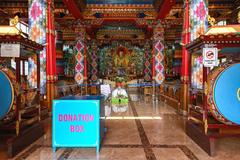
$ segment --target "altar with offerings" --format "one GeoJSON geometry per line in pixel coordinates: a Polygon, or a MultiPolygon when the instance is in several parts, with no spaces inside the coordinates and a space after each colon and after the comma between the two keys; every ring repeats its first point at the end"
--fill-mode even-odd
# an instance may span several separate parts
{"type": "Polygon", "coordinates": [[[109,46],[105,46],[101,49],[99,51],[99,55],[100,59],[99,64],[99,69],[100,67],[99,74],[100,78],[107,79],[114,81],[117,76],[119,76],[123,77],[128,81],[134,79],[136,79],[143,76],[144,66],[144,53],[143,49],[132,45],[127,43],[119,44],[115,44],[114,42],[109,46]]]}

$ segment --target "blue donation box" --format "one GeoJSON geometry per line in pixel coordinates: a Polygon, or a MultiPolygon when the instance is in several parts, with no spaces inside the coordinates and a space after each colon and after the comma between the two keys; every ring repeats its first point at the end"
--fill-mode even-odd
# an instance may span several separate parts
{"type": "Polygon", "coordinates": [[[53,114],[52,121],[53,125],[52,132],[52,146],[55,152],[57,147],[96,147],[96,151],[99,152],[101,142],[103,138],[104,133],[105,113],[103,104],[104,96],[68,96],[62,98],[58,100],[53,100],[53,114]]]}

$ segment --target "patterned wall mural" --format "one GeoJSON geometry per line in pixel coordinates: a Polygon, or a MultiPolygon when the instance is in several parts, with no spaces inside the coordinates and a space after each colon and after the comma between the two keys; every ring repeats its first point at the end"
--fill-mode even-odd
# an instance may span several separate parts
{"type": "Polygon", "coordinates": [[[208,13],[208,5],[207,0],[191,0],[190,3],[190,26],[191,38],[190,40],[192,41],[199,37],[199,36],[203,34],[207,31],[208,25],[208,19],[207,21],[208,13]]]}
{"type": "MultiPolygon", "coordinates": [[[[40,44],[45,44],[46,42],[46,11],[47,7],[46,0],[29,0],[29,35],[30,39],[40,44]]],[[[41,94],[45,94],[46,92],[46,48],[44,48],[43,51],[40,52],[40,92],[41,94]]],[[[30,73],[28,73],[33,75],[35,71],[34,68],[30,68],[30,73]]],[[[31,64],[33,61],[30,60],[29,63],[31,64]]],[[[33,63],[32,67],[36,66],[33,63]]]]}

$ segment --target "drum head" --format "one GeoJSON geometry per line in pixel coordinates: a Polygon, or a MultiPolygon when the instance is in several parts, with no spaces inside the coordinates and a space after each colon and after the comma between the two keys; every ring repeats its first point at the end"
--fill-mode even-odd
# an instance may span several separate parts
{"type": "Polygon", "coordinates": [[[6,74],[2,71],[0,71],[0,103],[1,101],[0,106],[0,120],[4,118],[4,117],[10,110],[13,104],[14,96],[14,92],[12,84],[10,80],[6,74]]]}
{"type": "Polygon", "coordinates": [[[214,103],[219,113],[223,116],[228,120],[236,124],[240,124],[240,64],[235,64],[227,68],[219,74],[216,80],[214,85],[213,92],[214,103]]]}

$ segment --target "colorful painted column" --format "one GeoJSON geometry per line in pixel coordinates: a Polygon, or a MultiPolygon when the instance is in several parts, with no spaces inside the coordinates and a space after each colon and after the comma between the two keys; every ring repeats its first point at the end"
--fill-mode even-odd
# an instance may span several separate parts
{"type": "Polygon", "coordinates": [[[86,31],[84,27],[80,24],[76,27],[75,32],[77,37],[76,40],[76,44],[74,50],[76,60],[75,73],[75,81],[79,84],[83,84],[85,79],[87,79],[86,64],[86,52],[85,37],[86,31]]]}
{"type": "Polygon", "coordinates": [[[151,62],[152,58],[151,53],[151,48],[149,42],[150,41],[147,41],[144,47],[145,52],[144,57],[144,81],[147,82],[151,82],[152,80],[152,71],[151,73],[152,63],[151,65],[152,61],[151,62]]]}
{"type": "MultiPolygon", "coordinates": [[[[190,7],[187,9],[188,13],[187,12],[188,18],[188,24],[190,28],[190,41],[192,41],[199,37],[199,36],[204,34],[207,31],[208,27],[208,18],[207,20],[208,14],[208,0],[186,0],[185,3],[185,7],[188,6],[190,7]],[[189,23],[190,20],[190,25],[189,23]]],[[[187,23],[186,21],[185,23],[187,23]]],[[[185,11],[186,13],[186,10],[185,11]]]]}
{"type": "Polygon", "coordinates": [[[153,67],[152,65],[153,71],[153,79],[156,83],[157,84],[161,84],[164,80],[165,79],[164,72],[164,64],[163,66],[164,60],[164,53],[163,55],[164,45],[163,43],[164,39],[164,29],[160,22],[158,22],[153,31],[153,41],[154,39],[153,45],[153,67]]]}
{"type": "Polygon", "coordinates": [[[190,41],[190,29],[189,4],[189,0],[185,0],[184,9],[184,19],[182,37],[182,44],[183,42],[182,51],[182,72],[181,79],[183,84],[182,93],[183,94],[182,99],[182,105],[180,111],[181,114],[186,115],[187,115],[188,105],[188,96],[189,78],[189,63],[188,52],[186,48],[186,46],[190,41]]]}
{"type": "Polygon", "coordinates": [[[181,108],[181,112],[185,115],[187,114],[188,108],[188,100],[189,94],[188,90],[189,86],[189,68],[191,61],[190,61],[188,52],[186,49],[186,45],[192,41],[198,38],[199,36],[204,34],[207,30],[208,26],[208,22],[207,18],[208,14],[208,5],[207,0],[185,0],[184,7],[184,22],[183,26],[182,43],[183,44],[182,51],[182,75],[181,79],[183,84],[182,92],[182,96],[183,98],[181,102],[182,106],[181,108]]]}
{"type": "Polygon", "coordinates": [[[92,48],[92,52],[90,56],[92,57],[90,57],[91,61],[91,82],[94,84],[98,82],[98,54],[97,56],[98,48],[96,42],[97,41],[93,41],[92,48]]]}
{"type": "Polygon", "coordinates": [[[54,16],[54,4],[52,0],[48,0],[47,3],[47,24],[46,22],[47,27],[46,32],[47,30],[47,43],[46,47],[47,47],[46,61],[46,65],[47,71],[46,69],[47,79],[47,104],[49,108],[50,111],[51,109],[51,105],[55,95],[54,92],[55,91],[54,84],[57,79],[56,70],[56,48],[55,35],[54,16]]]}
{"type": "MultiPolygon", "coordinates": [[[[46,43],[46,13],[47,7],[46,0],[30,0],[28,1],[29,21],[29,38],[34,41],[40,44],[45,45],[46,43]]],[[[44,47],[43,51],[40,52],[40,93],[43,95],[47,94],[46,93],[46,47],[44,47]]],[[[30,59],[29,62],[30,66],[29,71],[29,85],[35,88],[36,86],[36,79],[32,78],[35,77],[33,73],[36,73],[36,69],[35,65],[37,65],[36,63],[32,63],[32,59],[30,59]]]]}

